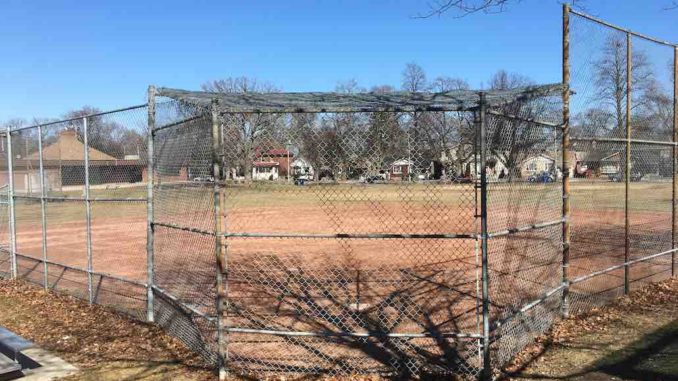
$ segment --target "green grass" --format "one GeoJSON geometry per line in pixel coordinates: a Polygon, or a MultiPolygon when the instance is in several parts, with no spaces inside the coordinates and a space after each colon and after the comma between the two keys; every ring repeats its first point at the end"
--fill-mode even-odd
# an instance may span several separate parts
{"type": "MultiPolygon", "coordinates": [[[[625,198],[625,187],[623,183],[593,183],[573,182],[571,186],[571,205],[576,208],[599,210],[624,210],[625,198]]],[[[631,211],[664,212],[671,213],[672,193],[672,184],[668,182],[656,183],[642,182],[631,183],[629,195],[630,202],[629,206],[631,211]]]]}
{"type": "MultiPolygon", "coordinates": [[[[301,186],[285,183],[258,182],[251,185],[229,185],[227,189],[226,207],[236,209],[267,207],[322,207],[323,203],[357,204],[378,203],[386,207],[396,207],[402,203],[431,207],[438,205],[465,207],[474,205],[475,200],[474,190],[472,184],[456,185],[437,185],[400,183],[396,184],[320,184],[301,186]]],[[[587,182],[573,182],[571,188],[572,209],[589,210],[624,210],[624,184],[608,182],[595,183],[587,182]]],[[[559,201],[558,192],[561,184],[530,184],[523,183],[513,186],[502,184],[494,186],[489,195],[490,207],[496,202],[525,204],[525,200],[538,200],[540,204],[559,201]]],[[[672,183],[644,183],[632,183],[630,191],[630,210],[635,211],[658,212],[670,212],[672,192],[672,183]]],[[[93,207],[93,218],[143,218],[146,214],[145,202],[94,202],[93,207]]],[[[47,206],[48,221],[52,223],[83,221],[85,217],[84,201],[48,201],[47,206]]],[[[188,209],[211,206],[212,190],[209,186],[199,190],[195,188],[183,188],[183,197],[175,201],[175,207],[188,209]]],[[[17,223],[40,223],[40,200],[17,199],[16,205],[17,223]]],[[[90,194],[96,198],[146,198],[145,186],[113,189],[93,189],[90,194]]],[[[49,196],[82,197],[82,191],[52,192],[49,196]]]]}

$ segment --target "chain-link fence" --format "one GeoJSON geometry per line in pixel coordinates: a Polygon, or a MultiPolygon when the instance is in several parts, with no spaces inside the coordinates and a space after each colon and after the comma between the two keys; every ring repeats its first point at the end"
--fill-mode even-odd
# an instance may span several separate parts
{"type": "Polygon", "coordinates": [[[676,179],[675,175],[676,91],[676,45],[660,41],[619,28],[577,12],[569,11],[569,60],[564,63],[571,73],[570,122],[571,147],[570,154],[572,178],[570,191],[571,205],[570,293],[573,311],[579,312],[604,303],[648,282],[658,281],[673,276],[675,269],[675,201],[676,179]]]}
{"type": "MultiPolygon", "coordinates": [[[[525,344],[536,332],[533,326],[525,327],[525,318],[512,320],[514,309],[561,284],[561,190],[558,174],[562,124],[561,85],[489,92],[459,91],[443,95],[405,94],[215,94],[159,89],[160,103],[153,102],[153,162],[154,290],[166,305],[156,313],[181,314],[181,323],[167,328],[227,370],[246,375],[313,373],[335,375],[379,373],[405,379],[423,375],[464,375],[474,378],[489,373],[490,342],[498,343],[497,357],[504,362],[519,345],[502,339],[508,329],[525,344]],[[491,284],[510,285],[509,289],[487,287],[491,284]]],[[[542,322],[540,333],[550,325],[542,322]]]]}
{"type": "Polygon", "coordinates": [[[93,302],[111,306],[139,318],[146,317],[146,194],[147,132],[146,105],[112,112],[9,130],[3,136],[3,150],[6,166],[1,169],[5,180],[3,210],[12,202],[11,214],[7,220],[9,228],[3,250],[9,249],[0,262],[0,270],[42,285],[46,288],[60,290],[93,302]]]}
{"type": "Polygon", "coordinates": [[[671,277],[675,272],[676,190],[676,46],[620,29],[564,7],[563,84],[487,91],[462,90],[443,93],[314,93],[222,94],[149,88],[149,105],[6,131],[1,137],[0,186],[0,275],[20,277],[159,324],[221,370],[247,376],[316,374],[333,375],[376,373],[397,378],[458,375],[489,379],[513,356],[564,315],[586,311],[643,284],[671,277]]]}

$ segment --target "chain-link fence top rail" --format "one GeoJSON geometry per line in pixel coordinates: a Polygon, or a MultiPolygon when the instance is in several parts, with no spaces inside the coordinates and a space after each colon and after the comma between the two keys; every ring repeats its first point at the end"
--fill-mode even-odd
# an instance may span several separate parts
{"type": "Polygon", "coordinates": [[[572,201],[571,227],[571,278],[575,283],[570,287],[574,311],[583,310],[606,301],[646,282],[662,280],[672,275],[674,203],[675,105],[676,46],[617,28],[582,14],[570,12],[569,24],[571,87],[570,110],[571,152],[574,175],[570,195],[572,201]],[[658,256],[625,266],[629,262],[652,256],[658,256]]]}
{"type": "Polygon", "coordinates": [[[50,288],[62,290],[96,303],[107,305],[141,318],[146,308],[145,294],[146,264],[145,235],[146,215],[145,177],[147,133],[146,106],[142,105],[116,111],[16,129],[11,132],[11,142],[7,152],[11,151],[12,168],[7,168],[5,174],[13,180],[14,221],[15,229],[13,240],[16,245],[16,267],[19,276],[50,288]]]}
{"type": "MultiPolygon", "coordinates": [[[[479,167],[473,111],[478,105],[478,92],[455,92],[447,94],[210,94],[161,89],[158,93],[178,100],[159,103],[155,141],[156,157],[156,285],[173,296],[199,320],[213,322],[202,326],[202,340],[214,349],[216,280],[214,256],[213,181],[221,187],[228,263],[225,323],[228,335],[228,367],[244,373],[291,372],[336,374],[378,372],[398,375],[459,373],[476,375],[479,370],[479,269],[476,189],[479,167]],[[219,111],[217,122],[221,131],[222,179],[211,178],[212,153],[210,108],[215,100],[219,111]],[[177,267],[176,260],[187,262],[177,267]]],[[[511,120],[545,119],[543,129],[554,130],[548,118],[549,102],[533,100],[560,93],[559,85],[490,93],[487,99],[511,120]],[[532,109],[510,106],[516,103],[532,104],[532,109]]],[[[523,129],[518,122],[507,124],[503,131],[523,129]]],[[[525,224],[543,221],[527,217],[525,224]]]]}

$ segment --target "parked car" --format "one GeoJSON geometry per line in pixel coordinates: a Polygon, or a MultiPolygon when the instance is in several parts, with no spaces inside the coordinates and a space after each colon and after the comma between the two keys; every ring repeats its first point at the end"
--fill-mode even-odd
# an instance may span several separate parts
{"type": "Polygon", "coordinates": [[[535,182],[548,183],[553,182],[555,181],[555,177],[550,172],[546,171],[542,171],[542,172],[531,175],[528,177],[528,181],[531,182],[535,182]]]}
{"type": "Polygon", "coordinates": [[[299,175],[294,178],[294,184],[303,186],[307,182],[309,182],[313,180],[313,178],[312,176],[307,174],[302,174],[304,175],[299,175]]]}
{"type": "Polygon", "coordinates": [[[384,176],[380,175],[372,175],[364,178],[364,182],[369,183],[378,183],[385,182],[385,180],[384,176]]]}
{"type": "Polygon", "coordinates": [[[194,177],[192,181],[195,182],[214,182],[214,177],[210,176],[206,176],[204,177],[194,177]]]}

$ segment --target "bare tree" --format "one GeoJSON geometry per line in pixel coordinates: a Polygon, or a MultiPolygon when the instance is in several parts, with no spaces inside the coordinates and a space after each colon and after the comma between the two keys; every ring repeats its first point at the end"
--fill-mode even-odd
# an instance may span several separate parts
{"type": "MultiPolygon", "coordinates": [[[[428,18],[436,16],[440,17],[444,14],[451,13],[456,17],[463,17],[471,14],[480,13],[490,14],[497,13],[501,13],[509,9],[510,6],[522,2],[522,0],[436,0],[427,2],[428,9],[422,13],[418,14],[415,18],[428,18]]],[[[585,11],[587,2],[583,0],[571,0],[567,1],[561,0],[557,0],[553,2],[564,3],[569,3],[571,7],[585,11]]],[[[678,0],[666,0],[666,5],[661,8],[665,11],[678,10],[678,0]]]]}
{"type": "MultiPolygon", "coordinates": [[[[626,39],[619,37],[612,37],[607,40],[600,58],[594,62],[596,92],[594,97],[606,107],[611,107],[614,111],[614,126],[610,132],[613,136],[624,136],[626,99],[628,93],[627,84],[627,66],[626,39]]],[[[633,108],[643,107],[655,81],[651,66],[644,52],[634,49],[632,53],[631,66],[631,80],[632,98],[631,102],[633,108]]]]}
{"type": "MultiPolygon", "coordinates": [[[[367,142],[365,138],[367,131],[367,115],[359,113],[335,113],[321,120],[321,127],[324,138],[322,143],[327,154],[324,156],[329,160],[326,165],[331,168],[334,177],[341,179],[355,178],[364,173],[369,166],[367,142]]],[[[365,92],[355,79],[338,82],[335,88],[335,92],[346,94],[351,94],[365,92]]]]}
{"type": "MultiPolygon", "coordinates": [[[[407,153],[407,139],[405,131],[400,127],[402,113],[386,112],[376,112],[368,114],[369,124],[367,134],[367,146],[368,152],[366,152],[368,168],[370,172],[375,173],[388,168],[393,161],[405,157],[407,153]]],[[[387,94],[396,91],[391,85],[380,85],[372,88],[370,92],[377,94],[387,94]]]]}
{"type": "MultiPolygon", "coordinates": [[[[122,121],[117,120],[100,115],[95,115],[101,113],[100,109],[90,106],[83,106],[82,108],[70,111],[63,115],[63,119],[76,119],[67,127],[75,130],[80,141],[84,141],[84,125],[82,118],[87,117],[88,145],[93,148],[116,158],[122,159],[126,155],[130,154],[135,155],[141,153],[142,147],[146,145],[146,135],[135,125],[128,125],[122,121]]],[[[46,134],[44,143],[49,144],[57,138],[54,134],[46,134]]]]}
{"type": "Polygon", "coordinates": [[[276,86],[269,82],[243,76],[241,77],[230,77],[222,79],[212,80],[204,83],[200,86],[203,91],[219,93],[267,93],[278,92],[280,91],[276,86]]]}
{"type": "Polygon", "coordinates": [[[572,130],[572,135],[579,136],[605,136],[609,131],[609,126],[614,124],[614,116],[610,111],[604,108],[596,107],[592,107],[577,115],[573,119],[571,128],[572,130]]]}
{"type": "Polygon", "coordinates": [[[648,85],[640,103],[639,109],[634,112],[632,123],[634,134],[639,134],[646,138],[650,137],[660,140],[670,140],[673,128],[673,97],[666,91],[662,87],[657,81],[652,81],[648,85]]]}
{"type": "Polygon", "coordinates": [[[433,80],[430,86],[430,89],[435,92],[444,92],[458,90],[466,90],[470,89],[470,86],[466,80],[460,78],[456,78],[447,76],[439,76],[433,80]]]}
{"type": "MultiPolygon", "coordinates": [[[[472,122],[472,115],[467,112],[459,111],[461,112],[449,112],[433,113],[431,120],[431,125],[428,131],[427,137],[430,143],[434,148],[435,154],[441,162],[448,173],[454,173],[458,175],[462,173],[464,164],[472,157],[474,150],[474,128],[472,122]]],[[[459,90],[469,90],[470,86],[466,80],[447,76],[438,76],[431,84],[431,89],[435,92],[445,92],[459,90]]]]}
{"type": "Polygon", "coordinates": [[[426,75],[422,67],[415,63],[411,62],[412,63],[407,63],[405,68],[402,73],[402,90],[410,92],[417,92],[426,91],[429,89],[429,85],[427,81],[426,75]]]}
{"type": "Polygon", "coordinates": [[[508,90],[526,86],[532,85],[535,83],[531,79],[523,75],[516,73],[510,73],[505,70],[499,70],[492,76],[489,82],[489,88],[492,90],[508,90]]]}
{"type": "Polygon", "coordinates": [[[343,94],[352,94],[365,92],[364,88],[360,87],[356,79],[352,78],[351,79],[340,81],[336,84],[335,88],[335,92],[343,94]]]}
{"type": "MultiPolygon", "coordinates": [[[[549,109],[548,103],[538,99],[533,101],[521,100],[497,107],[497,111],[506,115],[522,117],[520,119],[500,116],[490,116],[488,126],[488,148],[492,154],[491,162],[500,162],[508,171],[508,180],[521,177],[521,164],[530,156],[542,153],[547,153],[555,147],[555,135],[552,130],[524,121],[543,119],[549,109]]],[[[490,90],[509,90],[534,84],[532,80],[522,75],[499,70],[490,80],[490,90]]]]}
{"type": "Polygon", "coordinates": [[[503,12],[511,3],[520,1],[518,0],[436,0],[428,3],[428,10],[424,13],[418,16],[420,18],[428,18],[434,16],[440,16],[448,12],[455,12],[456,16],[461,17],[478,12],[489,13],[503,12]]]}
{"type": "MultiPolygon", "coordinates": [[[[27,129],[18,134],[12,134],[12,138],[11,141],[14,155],[21,157],[27,156],[37,150],[36,140],[30,137],[33,135],[31,129],[27,129]]],[[[6,128],[15,129],[23,127],[27,124],[26,120],[19,118],[14,118],[2,123],[3,132],[6,128]]],[[[6,141],[6,137],[3,137],[1,148],[2,156],[6,158],[7,150],[6,141]]]]}
{"type": "MultiPolygon", "coordinates": [[[[244,177],[250,181],[252,177],[252,167],[257,155],[261,155],[266,150],[285,144],[285,142],[276,141],[276,131],[274,127],[281,122],[283,116],[276,114],[266,114],[256,113],[246,114],[240,113],[222,115],[224,144],[225,168],[229,168],[229,173],[244,177]]],[[[276,92],[280,90],[270,83],[247,77],[230,77],[228,78],[209,81],[200,86],[205,91],[228,94],[237,93],[267,93],[276,92]]]]}

